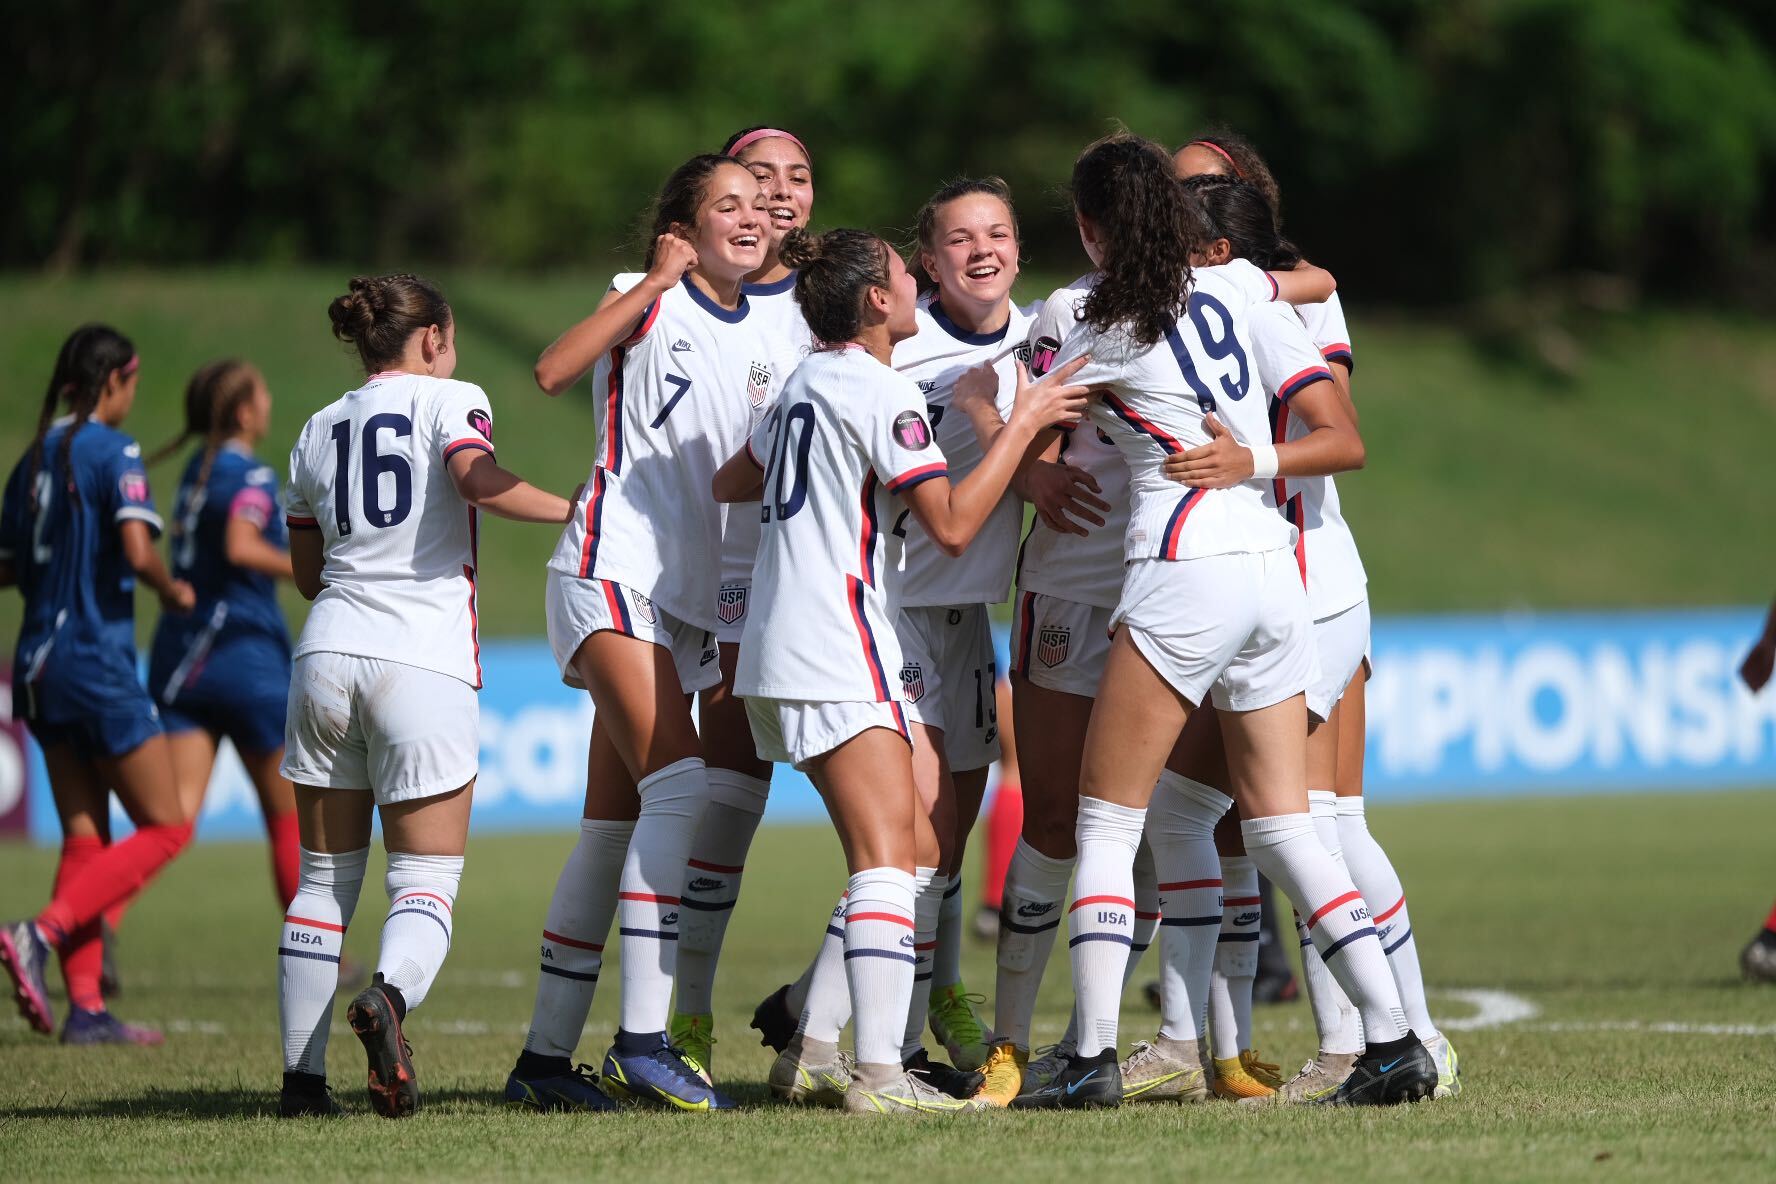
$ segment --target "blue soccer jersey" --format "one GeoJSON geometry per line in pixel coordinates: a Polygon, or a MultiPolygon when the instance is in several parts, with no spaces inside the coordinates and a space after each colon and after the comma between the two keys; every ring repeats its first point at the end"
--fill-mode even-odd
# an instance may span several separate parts
{"type": "Polygon", "coordinates": [[[203,467],[203,451],[196,452],[185,467],[175,504],[171,547],[173,575],[192,583],[197,602],[191,618],[202,622],[212,618],[218,605],[225,606],[225,633],[257,631],[287,640],[287,628],[277,601],[275,582],[270,576],[232,564],[227,558],[226,535],[230,521],[240,517],[252,522],[269,544],[288,550],[288,536],[280,504],[278,474],[243,447],[232,442],[218,449],[202,487],[196,483],[203,467]]]}
{"type": "Polygon", "coordinates": [[[12,470],[0,509],[0,561],[11,563],[26,604],[15,655],[15,711],[34,723],[65,723],[132,710],[147,700],[137,677],[134,626],[135,575],[122,552],[120,524],[139,519],[158,535],[161,529],[137,442],[114,428],[87,419],[76,430],[64,464],[63,448],[70,421],[59,421],[48,431],[35,472],[35,499],[31,487],[33,467],[29,453],[12,470]]]}

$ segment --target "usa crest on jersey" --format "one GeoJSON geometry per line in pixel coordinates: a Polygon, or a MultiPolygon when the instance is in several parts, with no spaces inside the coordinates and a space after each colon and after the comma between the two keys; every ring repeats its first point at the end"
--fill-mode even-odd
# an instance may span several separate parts
{"type": "Polygon", "coordinates": [[[772,375],[771,367],[764,363],[754,361],[749,365],[747,390],[751,404],[755,408],[762,407],[768,396],[772,375]]]}
{"type": "Polygon", "coordinates": [[[916,703],[923,697],[925,690],[922,668],[919,663],[905,663],[900,673],[903,700],[910,703],[916,703]]]}
{"type": "Polygon", "coordinates": [[[1039,631],[1036,655],[1043,665],[1051,668],[1066,660],[1070,644],[1070,629],[1063,627],[1044,627],[1039,631]]]}
{"type": "Polygon", "coordinates": [[[749,589],[748,585],[742,584],[722,586],[718,592],[717,609],[717,618],[723,625],[730,625],[741,619],[745,614],[749,589]]]}

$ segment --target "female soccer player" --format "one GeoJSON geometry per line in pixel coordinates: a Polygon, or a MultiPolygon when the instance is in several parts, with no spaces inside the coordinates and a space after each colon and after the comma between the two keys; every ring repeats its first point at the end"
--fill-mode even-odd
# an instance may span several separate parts
{"type": "Polygon", "coordinates": [[[724,502],[763,496],[764,531],[755,579],[760,598],[744,639],[736,687],[747,703],[762,757],[790,762],[810,775],[832,812],[850,867],[845,923],[845,961],[856,1025],[856,1067],[844,1104],[851,1113],[906,1113],[953,1110],[963,1106],[903,1067],[901,1054],[912,989],[916,861],[935,858],[936,839],[915,788],[910,739],[894,676],[900,654],[893,623],[901,572],[902,544],[891,528],[901,501],[944,551],[960,555],[998,503],[1023,452],[1038,430],[1071,415],[1082,391],[1062,385],[1072,370],[1058,372],[1054,381],[1020,388],[1009,426],[970,476],[952,487],[918,386],[891,368],[893,347],[916,333],[916,286],[896,254],[873,233],[841,229],[816,238],[796,231],[784,243],[785,260],[798,267],[797,298],[822,349],[797,369],[775,411],[716,476],[715,493],[724,502]]]}
{"type": "MultiPolygon", "coordinates": [[[[1423,1038],[1437,1064],[1439,1098],[1460,1093],[1459,1058],[1429,1014],[1413,933],[1400,880],[1389,858],[1368,829],[1362,794],[1366,720],[1364,697],[1368,674],[1369,614],[1365,574],[1331,480],[1308,480],[1282,499],[1284,507],[1304,529],[1301,555],[1318,644],[1324,652],[1317,699],[1334,714],[1309,762],[1316,826],[1329,850],[1346,864],[1357,886],[1375,906],[1375,921],[1410,1024],[1423,1038]]],[[[1324,1054],[1306,1066],[1294,1092],[1326,1088],[1361,1044],[1353,1016],[1302,935],[1304,967],[1324,1054]]],[[[1173,155],[1178,176],[1229,175],[1258,189],[1280,227],[1280,191],[1266,163],[1249,141],[1220,129],[1197,137],[1173,155]]],[[[1302,318],[1349,404],[1354,358],[1341,303],[1336,293],[1328,301],[1300,306],[1302,318]]],[[[1249,1019],[1250,1006],[1241,999],[1233,1006],[1249,1019]]]]}
{"type": "Polygon", "coordinates": [[[565,682],[587,687],[596,706],[582,834],[561,875],[543,928],[541,970],[531,1030],[506,1088],[510,1101],[548,1109],[598,1106],[592,1086],[570,1062],[587,1014],[614,912],[623,949],[620,1028],[602,1067],[605,1089],[672,1108],[705,1110],[733,1105],[667,1037],[685,875],[695,829],[709,794],[702,749],[686,696],[720,682],[715,628],[722,517],[708,490],[716,466],[744,443],[758,407],[774,401],[784,370],[778,337],[752,316],[744,278],[763,266],[767,240],[767,201],[754,174],[730,156],[697,155],[670,175],[657,201],[645,273],[619,275],[597,309],[544,352],[535,371],[545,392],[560,393],[596,364],[599,451],[585,490],[548,566],[548,635],[565,682]]]}
{"type": "Polygon", "coordinates": [[[295,649],[282,774],[294,783],[301,840],[299,886],[279,934],[279,1008],[285,1059],[280,1111],[286,1118],[339,1113],[325,1082],[325,1053],[341,950],[365,873],[373,814],[381,814],[389,904],[374,981],[350,1003],[346,1016],[367,1052],[370,1103],[385,1118],[411,1115],[421,1103],[403,1020],[431,990],[449,948],[479,756],[477,691],[481,684],[475,583],[478,509],[520,522],[564,522],[569,501],[523,482],[493,460],[491,404],[479,386],[451,379],[458,362],[452,313],[438,287],[410,274],[357,279],[328,308],[335,336],[355,346],[368,380],[309,419],[292,451],[286,505],[293,576],[300,593],[314,602],[295,649]]]}
{"type": "Polygon", "coordinates": [[[137,676],[133,595],[138,578],[155,591],[168,611],[190,612],[195,599],[190,585],[169,575],[152,543],[161,528],[136,442],[119,429],[136,400],[139,360],[129,340],[105,325],[85,325],[64,341],[46,392],[32,444],[11,474],[0,511],[0,586],[17,585],[26,601],[13,670],[14,717],[23,720],[41,745],[65,839],[51,901],[36,917],[0,926],[0,949],[22,1016],[39,1032],[52,1033],[55,1019],[44,979],[49,952],[61,955],[72,1010],[61,1037],[68,1044],[160,1044],[160,1033],[121,1023],[107,1011],[102,998],[100,921],[106,911],[131,899],[190,840],[191,822],[182,809],[158,712],[137,676]],[[108,794],[115,791],[136,828],[128,840],[109,843],[108,794]],[[69,414],[51,422],[59,405],[69,414]]]}
{"type": "MultiPolygon", "coordinates": [[[[1069,918],[1079,1029],[1078,1051],[1039,1101],[1070,1107],[1119,1104],[1123,1090],[1115,1045],[1118,1007],[1133,923],[1132,864],[1155,783],[1190,713],[1211,691],[1220,709],[1248,851],[1298,903],[1324,952],[1341,954],[1333,968],[1362,1011],[1371,1043],[1338,1097],[1347,1102],[1390,1102],[1428,1095],[1436,1081],[1429,1056],[1402,1019],[1397,993],[1360,897],[1316,838],[1305,800],[1306,689],[1314,666],[1304,590],[1291,556],[1296,531],[1267,505],[1262,483],[1278,470],[1262,399],[1249,399],[1253,367],[1246,311],[1277,293],[1266,274],[1244,262],[1191,273],[1196,234],[1166,153],[1132,136],[1116,135],[1091,146],[1074,167],[1073,190],[1082,243],[1099,269],[1098,282],[1080,305],[1081,323],[1061,346],[1062,361],[1095,351],[1081,379],[1104,391],[1091,410],[1130,463],[1132,500],[1124,586],[1110,625],[1116,631],[1086,738],[1080,780],[1078,877],[1069,918]],[[1212,442],[1215,422],[1252,446],[1255,480],[1180,492],[1160,471],[1165,456],[1212,442]]],[[[1193,795],[1176,812],[1174,826],[1207,835],[1228,799],[1193,795]]],[[[1216,878],[1212,842],[1205,875],[1183,874],[1180,891],[1216,878]]],[[[1310,458],[1315,441],[1294,446],[1310,458]]],[[[1196,872],[1181,861],[1172,874],[1196,872]]]]}
{"type": "Polygon", "coordinates": [[[280,772],[292,659],[287,628],[276,598],[276,581],[293,579],[276,471],[253,454],[270,427],[271,397],[261,373],[249,363],[229,358],[200,368],[186,386],[186,431],[155,458],[169,456],[193,436],[205,442],[187,461],[176,498],[171,543],[174,576],[192,584],[198,598],[193,612],[162,614],[151,650],[148,682],[162,715],[185,816],[197,820],[222,737],[231,740],[257,792],[270,840],[274,883],[280,907],[287,907],[297,891],[299,852],[293,788],[280,772]]]}
{"type": "MultiPolygon", "coordinates": [[[[746,857],[767,803],[771,767],[757,756],[743,704],[731,691],[748,604],[761,523],[749,507],[723,508],[720,581],[715,610],[722,682],[701,693],[698,720],[710,795],[694,839],[684,879],[677,970],[677,996],[670,1029],[671,1042],[709,1070],[713,1043],[713,985],[722,942],[739,894],[746,857]]],[[[811,335],[793,295],[795,272],[779,257],[782,240],[790,230],[807,226],[814,198],[812,158],[799,138],[781,129],[758,125],[733,134],[722,149],[751,170],[765,195],[769,234],[764,264],[747,276],[743,291],[754,318],[779,340],[783,378],[812,347],[811,335]]],[[[762,402],[754,408],[755,422],[767,409],[762,402]]]]}

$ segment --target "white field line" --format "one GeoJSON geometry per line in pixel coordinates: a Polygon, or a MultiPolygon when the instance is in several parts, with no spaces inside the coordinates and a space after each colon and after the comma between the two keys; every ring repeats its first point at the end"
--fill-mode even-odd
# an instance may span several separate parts
{"type": "Polygon", "coordinates": [[[1520,995],[1500,990],[1477,989],[1439,990],[1439,996],[1455,999],[1472,1007],[1475,1014],[1463,1017],[1438,1020],[1439,1027],[1455,1031],[1471,1031],[1489,1029],[1532,1019],[1540,1013],[1539,1006],[1520,995]]]}

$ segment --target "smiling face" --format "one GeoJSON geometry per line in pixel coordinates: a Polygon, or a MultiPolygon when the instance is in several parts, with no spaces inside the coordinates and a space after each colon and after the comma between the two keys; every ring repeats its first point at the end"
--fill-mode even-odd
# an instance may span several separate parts
{"type": "Polygon", "coordinates": [[[988,307],[1006,299],[1018,274],[1018,244],[1014,216],[1003,199],[988,193],[972,193],[948,201],[937,212],[930,242],[921,250],[921,266],[938,282],[941,299],[952,304],[965,301],[988,307]]]}
{"type": "Polygon", "coordinates": [[[676,228],[697,250],[696,270],[710,279],[726,283],[737,282],[763,264],[767,252],[768,217],[763,189],[750,171],[739,164],[724,164],[708,176],[694,226],[676,228]]]}
{"type": "Polygon", "coordinates": [[[765,197],[772,248],[776,248],[790,229],[807,226],[814,199],[814,190],[811,163],[801,147],[791,140],[773,136],[749,144],[738,157],[758,182],[765,197]]]}

